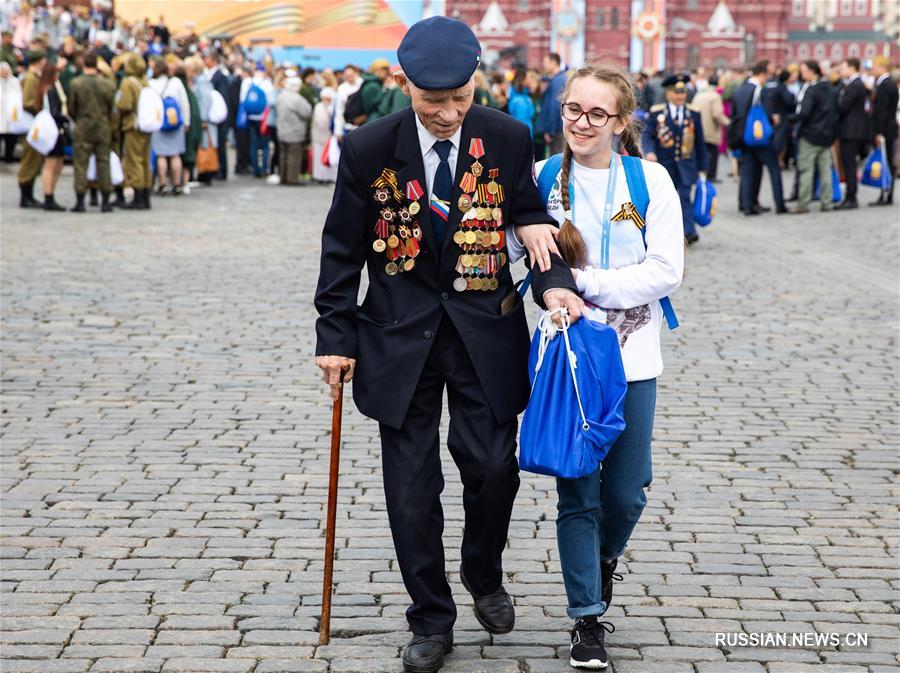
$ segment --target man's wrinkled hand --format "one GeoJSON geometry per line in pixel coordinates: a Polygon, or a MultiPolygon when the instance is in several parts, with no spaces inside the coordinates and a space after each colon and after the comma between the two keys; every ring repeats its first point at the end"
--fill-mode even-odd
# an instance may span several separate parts
{"type": "MultiPolygon", "coordinates": [[[[552,311],[561,307],[566,308],[569,324],[573,324],[582,316],[584,309],[584,302],[578,295],[570,290],[562,288],[558,288],[547,291],[544,295],[544,301],[548,309],[552,311]]],[[[561,313],[555,313],[552,318],[554,322],[558,327],[562,327],[563,323],[563,319],[561,313]]]]}
{"type": "Polygon", "coordinates": [[[550,224],[519,225],[515,229],[516,235],[528,252],[532,265],[536,262],[541,272],[548,272],[551,267],[550,254],[560,254],[555,240],[560,230],[555,226],[550,224]]]}
{"type": "Polygon", "coordinates": [[[344,382],[349,382],[353,377],[355,370],[356,360],[348,357],[331,355],[315,356],[315,364],[323,371],[323,379],[330,387],[331,398],[334,402],[338,399],[340,390],[340,380],[342,369],[346,368],[346,373],[344,376],[344,382]]]}

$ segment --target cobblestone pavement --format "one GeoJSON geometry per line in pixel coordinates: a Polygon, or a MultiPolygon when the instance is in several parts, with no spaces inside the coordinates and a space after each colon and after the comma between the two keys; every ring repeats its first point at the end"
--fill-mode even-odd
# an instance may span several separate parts
{"type": "MultiPolygon", "coordinates": [[[[400,671],[399,649],[406,640],[405,596],[386,525],[376,425],[350,408],[345,416],[332,645],[317,647],[331,403],[311,361],[320,226],[331,195],[325,187],[276,188],[246,177],[183,197],[156,198],[151,212],[77,215],[19,211],[13,173],[2,172],[3,407],[2,426],[2,670],[6,673],[255,673],[400,671]]],[[[718,219],[689,253],[685,286],[673,299],[684,326],[664,338],[668,369],[661,380],[649,503],[625,557],[610,616],[617,630],[607,638],[614,673],[884,673],[898,670],[898,521],[893,473],[897,465],[898,212],[864,208],[847,215],[737,218],[732,184],[724,184],[718,219]],[[716,633],[840,634],[840,645],[808,643],[754,647],[716,643],[716,633]],[[867,635],[864,647],[845,635],[867,635]]],[[[517,605],[517,629],[495,638],[479,628],[457,574],[462,519],[460,486],[450,455],[445,456],[448,567],[461,611],[447,673],[567,671],[568,625],[555,537],[553,480],[524,474],[505,558],[508,587],[517,605]]],[[[58,190],[59,201],[72,202],[69,168],[58,190]]]]}

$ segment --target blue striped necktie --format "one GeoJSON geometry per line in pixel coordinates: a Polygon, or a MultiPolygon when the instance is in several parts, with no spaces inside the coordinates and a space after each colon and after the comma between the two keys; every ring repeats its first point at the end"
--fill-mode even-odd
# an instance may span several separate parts
{"type": "Polygon", "coordinates": [[[449,218],[451,193],[452,189],[452,177],[448,160],[449,154],[453,146],[451,140],[444,140],[434,143],[433,148],[440,159],[434,178],[430,203],[431,211],[434,217],[432,218],[438,249],[442,246],[446,231],[446,225],[449,218]]]}

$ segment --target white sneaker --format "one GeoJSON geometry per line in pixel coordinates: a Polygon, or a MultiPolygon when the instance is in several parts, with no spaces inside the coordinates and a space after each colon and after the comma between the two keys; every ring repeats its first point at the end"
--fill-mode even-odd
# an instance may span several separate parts
{"type": "Polygon", "coordinates": [[[277,174],[272,174],[266,178],[267,184],[274,185],[280,185],[280,176],[277,174]]]}

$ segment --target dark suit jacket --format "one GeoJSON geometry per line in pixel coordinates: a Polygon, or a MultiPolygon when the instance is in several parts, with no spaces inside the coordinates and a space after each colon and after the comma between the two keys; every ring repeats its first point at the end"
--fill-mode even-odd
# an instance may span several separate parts
{"type": "Polygon", "coordinates": [[[838,138],[844,140],[852,140],[867,141],[871,139],[869,123],[865,108],[868,92],[861,78],[857,78],[851,82],[843,86],[838,97],[838,109],[840,118],[838,138]]]}
{"type": "MultiPolygon", "coordinates": [[[[419,201],[422,206],[417,220],[424,234],[414,270],[389,277],[385,270],[386,256],[373,250],[374,228],[379,212],[371,186],[386,167],[396,171],[398,186],[404,192],[408,182],[416,179],[423,190],[428,189],[412,107],[366,124],[344,137],[333,201],[324,226],[320,274],[315,300],[318,317],[316,355],[341,355],[358,359],[353,388],[355,402],[363,414],[397,428],[402,424],[438,328],[446,313],[460,335],[498,422],[505,422],[524,410],[531,390],[526,369],[530,341],[523,302],[516,296],[515,309],[501,316],[501,300],[515,291],[508,263],[498,272],[498,290],[456,292],[452,286],[461,249],[452,239],[462,216],[456,204],[462,192],[458,184],[474,160],[467,154],[471,137],[482,138],[486,154],[480,159],[486,177],[491,168],[499,169],[497,180],[504,188],[503,221],[507,224],[553,223],[553,219],[546,213],[533,178],[533,151],[528,128],[507,115],[481,106],[472,106],[463,123],[449,218],[444,241],[436,241],[425,194],[419,201]],[[368,269],[369,288],[361,306],[356,306],[362,266],[368,269]]],[[[554,269],[542,275],[535,269],[533,286],[537,298],[553,286],[576,290],[570,269],[556,256],[554,269]]]]}
{"type": "MultiPolygon", "coordinates": [[[[745,122],[755,95],[756,86],[748,79],[735,90],[732,95],[732,109],[731,116],[732,122],[729,128],[728,134],[739,134],[739,138],[743,138],[745,122]]],[[[760,95],[759,101],[765,111],[771,124],[774,111],[773,90],[763,86],[760,95]]]]}
{"type": "Polygon", "coordinates": [[[898,102],[898,85],[889,74],[875,89],[872,105],[872,113],[873,135],[881,134],[888,140],[898,138],[898,125],[896,117],[896,113],[898,102]]]}
{"type": "Polygon", "coordinates": [[[649,116],[645,124],[642,139],[643,154],[654,153],[659,163],[665,167],[674,180],[678,177],[682,186],[691,186],[697,181],[699,171],[706,171],[706,149],[703,136],[702,122],[700,113],[686,107],[686,112],[690,115],[694,128],[693,146],[685,151],[682,128],[672,119],[668,103],[664,103],[664,110],[656,106],[651,107],[649,116]],[[665,124],[671,132],[675,143],[672,147],[664,147],[659,139],[658,129],[665,124]],[[661,122],[659,118],[661,114],[664,118],[661,122]]]}

